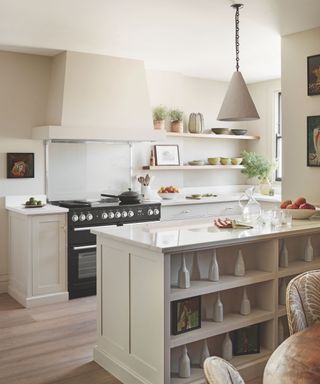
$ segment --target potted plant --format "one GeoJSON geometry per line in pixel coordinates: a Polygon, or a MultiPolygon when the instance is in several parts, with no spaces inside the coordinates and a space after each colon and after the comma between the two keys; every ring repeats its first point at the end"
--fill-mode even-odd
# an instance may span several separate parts
{"type": "Polygon", "coordinates": [[[184,112],[178,109],[173,109],[171,110],[170,110],[169,114],[171,121],[171,131],[174,132],[182,133],[183,131],[183,122],[184,112]]]}
{"type": "Polygon", "coordinates": [[[161,104],[153,109],[153,119],[154,129],[164,129],[165,127],[165,121],[167,114],[167,108],[161,104]]]}
{"type": "Polygon", "coordinates": [[[243,151],[241,154],[243,158],[242,164],[244,168],[241,172],[246,175],[250,178],[257,177],[259,181],[260,187],[260,193],[264,194],[269,195],[271,187],[270,178],[271,173],[275,170],[275,164],[270,161],[262,156],[254,152],[243,151]]]}

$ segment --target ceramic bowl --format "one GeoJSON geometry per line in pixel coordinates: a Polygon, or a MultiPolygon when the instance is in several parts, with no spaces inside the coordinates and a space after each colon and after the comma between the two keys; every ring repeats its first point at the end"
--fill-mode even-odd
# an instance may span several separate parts
{"type": "Polygon", "coordinates": [[[188,164],[194,166],[199,166],[204,165],[204,161],[202,160],[191,160],[193,161],[189,161],[188,164]]]}
{"type": "Polygon", "coordinates": [[[216,165],[220,164],[220,157],[214,157],[212,158],[208,158],[208,163],[211,165],[216,165]]]}
{"type": "Polygon", "coordinates": [[[289,212],[292,216],[293,219],[298,219],[302,220],[303,219],[307,219],[314,215],[317,211],[316,210],[306,209],[282,209],[285,211],[289,212]]]}
{"type": "Polygon", "coordinates": [[[223,158],[223,156],[220,160],[220,163],[223,165],[230,165],[231,161],[231,159],[229,158],[223,158]]]}
{"type": "Polygon", "coordinates": [[[176,199],[181,196],[181,193],[179,192],[173,193],[175,192],[171,193],[162,193],[158,192],[158,195],[164,200],[172,200],[176,199]]]}
{"type": "Polygon", "coordinates": [[[230,129],[228,128],[211,128],[211,131],[216,134],[229,134],[230,129]]]}
{"type": "Polygon", "coordinates": [[[231,129],[231,133],[234,135],[245,135],[247,133],[247,129],[231,129]]]}
{"type": "Polygon", "coordinates": [[[240,165],[242,162],[243,158],[239,157],[240,158],[231,158],[231,161],[232,165],[240,165]]]}

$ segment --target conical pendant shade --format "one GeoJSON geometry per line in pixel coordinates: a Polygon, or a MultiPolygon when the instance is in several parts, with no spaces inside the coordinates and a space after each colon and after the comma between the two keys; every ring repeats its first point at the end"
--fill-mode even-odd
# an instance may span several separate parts
{"type": "Polygon", "coordinates": [[[255,120],[260,118],[257,111],[246,85],[241,72],[238,71],[234,72],[232,77],[217,119],[221,121],[246,121],[255,120]]]}

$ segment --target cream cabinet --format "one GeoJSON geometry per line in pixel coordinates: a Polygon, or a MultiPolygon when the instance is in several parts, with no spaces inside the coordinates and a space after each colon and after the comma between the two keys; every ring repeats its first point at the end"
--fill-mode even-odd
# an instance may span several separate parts
{"type": "Polygon", "coordinates": [[[66,276],[67,263],[66,254],[66,214],[30,215],[25,215],[14,212],[9,212],[9,280],[8,293],[24,306],[28,307],[56,302],[64,301],[68,300],[66,276]]]}

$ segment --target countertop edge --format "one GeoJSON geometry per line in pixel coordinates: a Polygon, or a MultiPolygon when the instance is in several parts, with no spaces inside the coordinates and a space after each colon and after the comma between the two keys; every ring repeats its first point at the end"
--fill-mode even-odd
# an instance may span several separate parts
{"type": "Polygon", "coordinates": [[[55,214],[66,213],[70,210],[67,208],[56,206],[50,204],[46,204],[44,207],[40,208],[26,208],[18,206],[6,206],[6,210],[24,215],[29,216],[34,216],[50,214],[55,214]]]}

